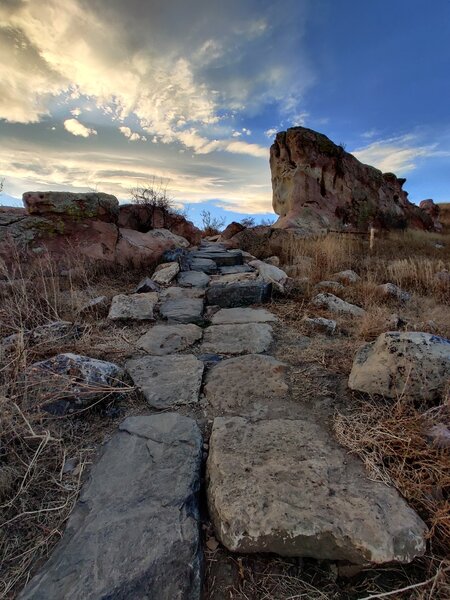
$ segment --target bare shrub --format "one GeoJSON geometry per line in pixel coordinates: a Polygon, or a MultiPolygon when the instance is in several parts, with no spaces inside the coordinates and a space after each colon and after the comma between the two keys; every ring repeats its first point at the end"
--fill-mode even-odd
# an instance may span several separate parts
{"type": "Polygon", "coordinates": [[[209,210],[202,210],[200,214],[202,221],[203,233],[205,237],[211,236],[218,235],[224,227],[225,223],[225,217],[214,217],[209,210]]]}

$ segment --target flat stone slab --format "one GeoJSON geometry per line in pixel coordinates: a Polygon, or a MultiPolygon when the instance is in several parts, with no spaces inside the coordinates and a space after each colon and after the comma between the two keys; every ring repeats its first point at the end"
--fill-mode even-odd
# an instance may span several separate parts
{"type": "Polygon", "coordinates": [[[214,285],[227,284],[246,281],[253,281],[257,279],[258,275],[256,271],[252,272],[246,272],[227,274],[228,275],[213,276],[210,285],[212,286],[214,285]]]}
{"type": "Polygon", "coordinates": [[[249,416],[257,418],[267,418],[267,416],[292,416],[292,408],[289,403],[289,390],[287,380],[288,365],[277,360],[270,356],[251,354],[221,361],[207,372],[205,384],[205,395],[213,410],[215,415],[226,415],[249,416]]]}
{"type": "Polygon", "coordinates": [[[84,600],[139,598],[164,598],[200,600],[202,554],[199,530],[198,496],[202,450],[202,436],[194,420],[177,414],[169,414],[129,417],[119,426],[119,430],[104,447],[99,459],[92,468],[88,482],[84,485],[78,502],[69,519],[62,541],[57,545],[48,561],[27,586],[20,596],[21,600],[67,599],[84,600]]]}
{"type": "Polygon", "coordinates": [[[223,275],[226,275],[239,273],[254,272],[253,268],[246,264],[245,264],[240,265],[228,266],[223,266],[219,268],[219,273],[223,275]]]}
{"type": "Polygon", "coordinates": [[[259,323],[257,322],[275,322],[278,320],[276,316],[270,312],[264,309],[255,309],[247,307],[238,307],[236,308],[221,309],[213,315],[211,321],[213,325],[226,324],[259,323]]]}
{"type": "Polygon", "coordinates": [[[169,285],[179,272],[180,271],[180,267],[178,262],[173,262],[169,263],[164,263],[158,266],[155,272],[152,276],[152,280],[159,285],[169,285]]]}
{"type": "Polygon", "coordinates": [[[149,354],[161,356],[178,352],[183,350],[189,347],[202,338],[203,334],[203,330],[195,324],[180,324],[176,325],[157,325],[152,328],[138,340],[137,345],[149,354]]]}
{"type": "Polygon", "coordinates": [[[192,287],[170,286],[159,293],[160,302],[167,300],[191,298],[203,298],[205,295],[205,289],[197,287],[192,287]]]}
{"type": "Polygon", "coordinates": [[[199,271],[203,272],[207,274],[212,274],[217,272],[217,266],[216,262],[209,258],[189,258],[189,264],[191,271],[199,271]]]}
{"type": "Polygon", "coordinates": [[[207,274],[200,271],[184,271],[179,274],[177,281],[179,286],[189,288],[204,288],[209,284],[210,278],[207,274]]]}
{"type": "Polygon", "coordinates": [[[270,301],[272,290],[272,284],[266,282],[255,280],[257,281],[247,281],[224,284],[216,284],[208,288],[206,292],[206,303],[212,305],[217,305],[223,308],[227,308],[252,305],[270,301]]]}
{"type": "Polygon", "coordinates": [[[154,308],[158,301],[158,294],[154,292],[140,293],[129,295],[117,295],[113,297],[111,306],[108,315],[108,319],[113,320],[154,320],[154,308]]]}
{"type": "Polygon", "coordinates": [[[208,259],[213,260],[218,267],[239,265],[243,265],[243,256],[241,250],[214,251],[216,250],[211,251],[210,249],[204,250],[203,249],[192,253],[193,259],[208,259]]]}
{"type": "Polygon", "coordinates": [[[271,326],[265,323],[247,323],[245,324],[233,324],[213,325],[207,328],[204,332],[204,340],[201,347],[202,353],[235,354],[240,354],[259,353],[268,350],[273,339],[271,326]]]}
{"type": "Polygon", "coordinates": [[[285,556],[303,556],[329,560],[346,560],[356,564],[399,562],[407,563],[426,551],[426,526],[394,489],[368,478],[360,461],[351,456],[332,439],[327,431],[316,424],[302,419],[293,420],[283,419],[253,421],[240,417],[219,417],[214,420],[207,466],[207,492],[209,511],[219,540],[231,551],[244,553],[269,552],[285,556]]]}
{"type": "Polygon", "coordinates": [[[192,404],[198,401],[202,380],[204,364],[193,355],[168,355],[166,356],[147,356],[128,360],[125,367],[134,383],[142,392],[150,406],[159,409],[169,408],[182,404],[192,404]]]}
{"type": "Polygon", "coordinates": [[[160,307],[160,312],[161,316],[170,322],[185,323],[191,323],[202,324],[203,320],[203,311],[204,303],[202,298],[180,298],[178,299],[171,299],[162,303],[160,307]]]}

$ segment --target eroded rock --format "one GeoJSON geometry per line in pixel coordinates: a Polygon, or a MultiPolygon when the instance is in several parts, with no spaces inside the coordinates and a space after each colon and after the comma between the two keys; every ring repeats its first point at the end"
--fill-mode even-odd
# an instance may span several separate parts
{"type": "Polygon", "coordinates": [[[334,313],[339,313],[352,315],[358,317],[362,317],[365,313],[364,309],[347,302],[336,296],[330,293],[320,293],[312,299],[312,304],[320,308],[324,308],[334,313]]]}
{"type": "Polygon", "coordinates": [[[445,386],[450,381],[450,340],[445,339],[428,333],[418,332],[387,332],[380,335],[376,341],[364,345],[356,353],[349,379],[349,388],[371,394],[378,394],[390,398],[408,397],[420,401],[432,401],[441,394],[445,386]]]}

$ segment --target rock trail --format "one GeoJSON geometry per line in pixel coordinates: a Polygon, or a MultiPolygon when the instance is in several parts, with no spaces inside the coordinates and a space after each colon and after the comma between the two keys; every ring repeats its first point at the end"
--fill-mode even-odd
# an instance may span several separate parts
{"type": "MultiPolygon", "coordinates": [[[[152,409],[166,411],[126,419],[103,449],[69,521],[66,532],[50,558],[21,594],[23,600],[51,598],[115,599],[140,598],[198,600],[201,594],[202,556],[200,537],[199,497],[202,463],[202,436],[195,418],[202,413],[212,430],[206,467],[206,496],[217,539],[232,552],[273,552],[282,555],[346,561],[360,565],[410,561],[425,551],[425,525],[394,489],[368,478],[360,461],[349,455],[337,444],[323,421],[323,415],[293,394],[295,365],[277,355],[277,317],[258,305],[270,300],[272,285],[278,290],[286,285],[277,268],[267,264],[260,274],[257,260],[252,265],[240,250],[228,250],[225,244],[202,243],[197,251],[185,252],[177,267],[169,264],[158,272],[169,288],[150,292],[151,284],[147,281],[140,294],[115,296],[109,319],[159,320],[139,340],[136,355],[127,361],[125,369],[152,409]],[[224,281],[220,278],[254,274],[252,281],[224,281]],[[275,269],[273,281],[268,267],[275,269]]],[[[336,322],[321,319],[317,325],[334,333],[336,322]]],[[[320,294],[331,302],[330,310],[340,310],[331,294],[320,294]]]]}

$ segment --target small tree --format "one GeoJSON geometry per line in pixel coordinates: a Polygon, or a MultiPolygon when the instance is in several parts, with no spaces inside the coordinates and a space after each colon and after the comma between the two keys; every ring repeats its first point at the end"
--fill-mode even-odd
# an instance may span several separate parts
{"type": "Polygon", "coordinates": [[[202,210],[200,214],[202,219],[203,229],[205,236],[211,236],[218,235],[223,228],[225,224],[225,217],[213,217],[209,210],[202,210]]]}

